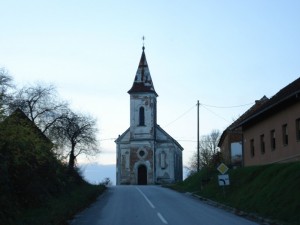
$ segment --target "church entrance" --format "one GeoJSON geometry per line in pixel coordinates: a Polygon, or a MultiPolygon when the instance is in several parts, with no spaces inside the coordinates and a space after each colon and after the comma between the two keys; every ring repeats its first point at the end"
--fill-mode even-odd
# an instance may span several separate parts
{"type": "Polygon", "coordinates": [[[147,185],[147,169],[145,165],[140,165],[138,168],[138,185],[147,185]]]}

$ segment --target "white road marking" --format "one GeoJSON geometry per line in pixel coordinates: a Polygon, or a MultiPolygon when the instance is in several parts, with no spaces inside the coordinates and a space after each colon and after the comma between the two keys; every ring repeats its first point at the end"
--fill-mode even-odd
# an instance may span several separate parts
{"type": "Polygon", "coordinates": [[[160,213],[158,212],[157,214],[158,216],[164,224],[168,224],[168,223],[160,213]]]}
{"type": "MultiPolygon", "coordinates": [[[[154,209],[155,207],[153,204],[143,192],[137,187],[136,188],[145,199],[152,208],[154,209]]],[[[158,212],[157,211],[157,215],[162,222],[162,223],[167,224],[168,224],[168,223],[164,217],[158,212]]]]}
{"type": "Polygon", "coordinates": [[[156,207],[152,204],[152,203],[142,191],[137,187],[136,188],[141,194],[153,209],[156,207]]]}

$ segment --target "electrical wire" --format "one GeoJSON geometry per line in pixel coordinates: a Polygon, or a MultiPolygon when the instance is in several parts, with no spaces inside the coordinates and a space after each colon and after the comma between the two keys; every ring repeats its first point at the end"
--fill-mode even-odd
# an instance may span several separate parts
{"type": "MultiPolygon", "coordinates": [[[[200,102],[200,106],[201,106],[213,114],[220,118],[221,118],[227,122],[231,122],[229,121],[223,117],[219,115],[213,111],[208,108],[222,108],[227,109],[232,108],[245,107],[243,106],[253,105],[253,103],[249,103],[240,105],[230,106],[218,106],[212,105],[201,103],[200,102]]],[[[164,126],[164,127],[168,127],[169,126],[180,119],[192,110],[196,105],[193,106],[182,114],[175,119],[164,126]]]]}
{"type": "Polygon", "coordinates": [[[216,116],[220,118],[229,123],[231,122],[229,121],[223,117],[213,111],[204,105],[201,104],[203,108],[204,108],[216,116]]]}
{"type": "Polygon", "coordinates": [[[170,125],[178,120],[184,116],[188,113],[197,106],[195,105],[194,105],[182,114],[179,116],[174,120],[165,125],[164,127],[166,127],[170,125]]]}
{"type": "Polygon", "coordinates": [[[116,140],[116,138],[107,138],[105,139],[101,139],[98,141],[102,142],[103,141],[116,140]]]}
{"type": "Polygon", "coordinates": [[[235,108],[242,107],[250,105],[251,105],[255,104],[253,102],[249,103],[240,105],[232,106],[217,106],[201,103],[199,104],[207,107],[216,108],[235,108]]]}

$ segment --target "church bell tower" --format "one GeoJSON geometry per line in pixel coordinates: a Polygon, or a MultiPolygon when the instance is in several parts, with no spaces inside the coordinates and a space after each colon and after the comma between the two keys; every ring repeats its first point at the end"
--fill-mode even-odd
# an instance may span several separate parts
{"type": "Polygon", "coordinates": [[[131,140],[148,139],[154,139],[155,135],[155,129],[157,121],[157,101],[156,99],[158,96],[154,88],[152,80],[144,51],[145,47],[143,47],[143,51],[132,87],[128,92],[130,95],[130,128],[131,140]]]}
{"type": "Polygon", "coordinates": [[[153,82],[150,73],[145,54],[145,47],[142,47],[142,53],[136,74],[132,86],[128,92],[130,96],[130,127],[121,135],[116,140],[117,161],[116,172],[117,184],[137,184],[141,185],[167,183],[171,183],[182,179],[182,152],[183,148],[169,135],[161,127],[157,125],[157,94],[154,88],[153,82]]]}

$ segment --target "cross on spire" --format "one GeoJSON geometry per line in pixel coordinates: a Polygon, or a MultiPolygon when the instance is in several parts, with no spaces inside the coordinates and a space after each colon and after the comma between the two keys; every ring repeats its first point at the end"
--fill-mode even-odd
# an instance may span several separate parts
{"type": "Polygon", "coordinates": [[[145,47],[144,46],[145,36],[142,36],[143,46],[142,48],[144,52],[145,47]]]}

